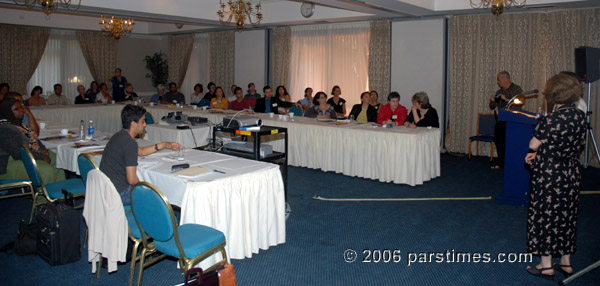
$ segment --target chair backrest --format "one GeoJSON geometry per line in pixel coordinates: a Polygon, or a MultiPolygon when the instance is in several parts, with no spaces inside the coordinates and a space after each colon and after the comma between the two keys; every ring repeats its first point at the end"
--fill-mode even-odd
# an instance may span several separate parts
{"type": "Polygon", "coordinates": [[[146,124],[154,124],[155,122],[152,115],[150,113],[146,112],[145,114],[146,124]]]}
{"type": "Polygon", "coordinates": [[[145,233],[155,240],[162,241],[170,240],[175,234],[175,229],[177,225],[170,205],[166,197],[154,186],[145,182],[135,184],[131,192],[131,204],[133,213],[136,220],[142,229],[142,233],[145,233]]]}
{"type": "Polygon", "coordinates": [[[303,112],[302,109],[301,109],[297,107],[294,107],[290,109],[289,112],[294,114],[296,116],[303,116],[303,112]]]}
{"type": "Polygon", "coordinates": [[[80,154],[78,157],[78,163],[79,171],[85,186],[87,183],[87,177],[89,172],[93,169],[98,169],[98,167],[90,156],[86,154],[80,154]]]}
{"type": "Polygon", "coordinates": [[[36,187],[42,187],[43,183],[38,171],[37,165],[33,156],[29,150],[24,144],[20,148],[21,159],[25,167],[27,173],[32,183],[36,187]]]}
{"type": "Polygon", "coordinates": [[[495,115],[492,113],[479,113],[478,116],[478,128],[477,135],[489,135],[493,136],[495,127],[496,121],[495,115]]]}

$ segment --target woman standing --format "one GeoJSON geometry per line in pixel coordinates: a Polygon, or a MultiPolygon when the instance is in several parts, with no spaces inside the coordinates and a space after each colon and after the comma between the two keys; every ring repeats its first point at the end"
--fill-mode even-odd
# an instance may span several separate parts
{"type": "Polygon", "coordinates": [[[43,91],[42,87],[38,86],[36,86],[32,89],[31,93],[31,97],[30,98],[26,100],[27,105],[30,106],[41,106],[46,105],[46,100],[40,95],[44,92],[43,91]]]}
{"type": "Polygon", "coordinates": [[[376,122],[378,114],[376,109],[371,105],[369,104],[370,96],[370,92],[363,92],[361,95],[361,104],[354,105],[350,113],[350,117],[351,116],[358,122],[363,123],[372,122],[376,122]]]}
{"type": "Polygon", "coordinates": [[[528,266],[527,270],[530,274],[550,280],[554,279],[555,271],[561,272],[567,277],[574,273],[570,258],[576,249],[576,232],[581,174],[580,170],[579,153],[584,141],[586,129],[584,112],[577,109],[574,104],[582,94],[582,87],[575,78],[561,73],[550,78],[546,83],[543,93],[548,103],[554,105],[554,111],[539,121],[535,135],[531,140],[529,145],[530,151],[524,160],[532,166],[527,225],[527,251],[532,254],[541,256],[541,263],[535,266],[528,266]],[[560,263],[552,265],[552,256],[560,257],[560,263]]]}
{"type": "Polygon", "coordinates": [[[225,98],[223,89],[220,87],[216,87],[215,92],[216,97],[211,99],[210,104],[210,108],[213,109],[218,109],[225,110],[229,108],[229,101],[225,98]]]}
{"type": "Polygon", "coordinates": [[[309,109],[306,116],[311,118],[330,119],[336,119],[337,117],[336,113],[333,107],[327,103],[327,94],[321,91],[315,95],[316,102],[318,103],[309,109]]]}
{"type": "Polygon", "coordinates": [[[346,115],[346,110],[345,99],[344,99],[340,97],[341,93],[341,90],[339,86],[335,85],[332,89],[332,93],[331,91],[332,97],[327,102],[328,104],[333,106],[336,113],[338,117],[342,117],[346,115]]]}
{"type": "Polygon", "coordinates": [[[412,100],[412,106],[411,111],[406,120],[404,125],[411,128],[422,127],[432,127],[439,128],[439,120],[437,112],[431,105],[429,102],[428,95],[424,92],[418,92],[413,95],[412,100]]]}

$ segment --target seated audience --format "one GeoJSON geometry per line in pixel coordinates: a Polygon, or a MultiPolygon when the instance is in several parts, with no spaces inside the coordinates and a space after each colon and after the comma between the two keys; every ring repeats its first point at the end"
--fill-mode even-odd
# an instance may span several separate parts
{"type": "Polygon", "coordinates": [[[96,93],[97,95],[100,91],[99,90],[99,85],[97,81],[92,81],[90,85],[90,88],[85,92],[86,97],[90,98],[92,102],[96,102],[96,93]]]}
{"type": "MultiPolygon", "coordinates": [[[[287,90],[284,86],[278,86],[276,90],[276,94],[275,97],[277,97],[280,101],[285,102],[291,102],[291,98],[287,90]]],[[[286,114],[288,113],[290,108],[280,106],[279,108],[278,106],[278,112],[281,114],[286,114]]],[[[291,104],[290,107],[292,106],[291,104]]]]}
{"type": "Polygon", "coordinates": [[[8,83],[0,83],[0,102],[4,100],[5,95],[9,92],[10,89],[8,83]]]}
{"type": "Polygon", "coordinates": [[[5,97],[5,99],[13,98],[21,104],[22,110],[24,114],[23,115],[22,121],[24,125],[34,131],[36,135],[39,135],[40,129],[36,119],[28,106],[25,106],[23,98],[21,94],[14,92],[9,92],[5,97]]]}
{"type": "Polygon", "coordinates": [[[432,127],[439,128],[439,120],[437,112],[431,105],[429,102],[428,95],[424,92],[418,92],[413,95],[412,100],[412,106],[411,111],[405,121],[404,125],[411,128],[422,127],[432,127]]]}
{"type": "Polygon", "coordinates": [[[307,111],[306,117],[314,118],[329,119],[336,119],[337,117],[334,107],[327,103],[327,97],[326,93],[322,92],[318,92],[315,96],[315,100],[317,101],[316,105],[311,108],[307,111]]]}
{"type": "Polygon", "coordinates": [[[238,86],[234,84],[231,87],[231,94],[225,98],[229,99],[228,100],[228,101],[232,101],[235,100],[235,90],[238,86]]]}
{"type": "Polygon", "coordinates": [[[379,112],[381,105],[378,101],[379,97],[378,98],[378,93],[374,90],[370,92],[370,100],[369,104],[373,106],[379,112]]]}
{"type": "Polygon", "coordinates": [[[196,105],[202,100],[203,96],[202,91],[203,93],[203,88],[202,84],[198,83],[194,86],[194,91],[192,95],[192,97],[190,101],[191,103],[189,104],[193,104],[196,105]]]}
{"type": "Polygon", "coordinates": [[[43,91],[42,87],[38,86],[35,86],[32,90],[30,96],[30,98],[25,101],[26,105],[29,106],[41,106],[46,105],[46,100],[40,95],[44,92],[43,91]]]}
{"type": "Polygon", "coordinates": [[[336,112],[338,117],[344,117],[346,113],[346,110],[345,99],[344,99],[340,97],[341,93],[341,91],[340,87],[336,85],[332,89],[332,93],[331,91],[332,97],[327,102],[328,104],[333,106],[336,112]]]}
{"type": "Polygon", "coordinates": [[[210,108],[213,109],[218,109],[225,110],[229,108],[229,101],[225,98],[223,89],[220,87],[216,87],[216,93],[215,91],[216,97],[210,100],[210,108]]]}
{"type": "Polygon", "coordinates": [[[246,99],[244,99],[243,92],[242,88],[239,87],[235,89],[235,92],[236,100],[230,102],[230,109],[235,110],[241,110],[248,109],[251,107],[246,99]]]}
{"type": "Polygon", "coordinates": [[[54,93],[52,94],[48,97],[48,101],[50,105],[68,105],[67,101],[66,96],[62,94],[62,85],[58,83],[54,85],[54,93]]]}
{"type": "Polygon", "coordinates": [[[393,124],[394,126],[398,126],[403,124],[407,116],[407,109],[403,106],[399,104],[400,98],[400,94],[394,91],[388,95],[388,101],[389,103],[381,107],[379,113],[377,120],[377,124],[393,124]]]}
{"type": "Polygon", "coordinates": [[[136,172],[138,156],[146,156],[166,148],[170,149],[175,151],[181,149],[181,144],[170,142],[163,142],[140,148],[135,140],[136,136],[143,134],[145,132],[146,122],[145,116],[146,110],[142,107],[129,104],[122,109],[121,118],[123,129],[112,136],[104,149],[103,156],[99,168],[111,181],[120,195],[124,205],[130,205],[130,194],[131,186],[139,182],[136,172]]]}
{"type": "Polygon", "coordinates": [[[277,114],[279,113],[278,108],[281,107],[288,108],[292,106],[292,103],[288,102],[284,102],[280,100],[276,97],[273,97],[273,89],[269,86],[264,86],[263,91],[265,97],[257,99],[254,109],[255,112],[264,113],[270,113],[272,112],[277,114]]]}
{"type": "Polygon", "coordinates": [[[361,94],[361,100],[362,104],[358,104],[354,105],[350,113],[350,117],[351,116],[358,122],[362,123],[373,122],[377,122],[377,118],[378,114],[376,108],[369,104],[370,98],[370,94],[368,91],[361,94]]]}
{"type": "Polygon", "coordinates": [[[101,83],[100,86],[100,92],[97,94],[95,99],[97,103],[106,104],[111,103],[113,99],[110,95],[108,91],[108,89],[106,83],[101,83]]]}
{"type": "Polygon", "coordinates": [[[209,106],[210,104],[211,99],[215,98],[216,96],[215,94],[216,86],[213,82],[209,82],[207,86],[208,90],[208,91],[204,96],[200,102],[199,101],[198,106],[209,106]]]}
{"type": "Polygon", "coordinates": [[[94,103],[93,99],[86,95],[85,91],[86,91],[84,86],[82,85],[78,85],[77,87],[78,95],[75,99],[75,104],[85,104],[94,103]]]}
{"type": "Polygon", "coordinates": [[[156,103],[160,103],[162,100],[164,93],[165,88],[163,84],[158,84],[157,89],[157,93],[152,96],[151,98],[151,102],[156,103]]]}
{"type": "Polygon", "coordinates": [[[124,101],[131,101],[135,100],[138,96],[134,91],[133,84],[129,82],[127,83],[126,83],[124,91],[124,101]]]}
{"type": "Polygon", "coordinates": [[[161,102],[166,104],[169,103],[176,103],[185,104],[185,96],[181,93],[178,91],[177,86],[175,82],[171,82],[168,86],[169,86],[169,91],[165,93],[161,102]]]}
{"type": "Polygon", "coordinates": [[[312,107],[313,105],[313,99],[312,92],[313,94],[313,89],[309,87],[307,87],[304,92],[304,98],[298,101],[296,106],[302,108],[303,111],[305,111],[312,107]]]}
{"type": "Polygon", "coordinates": [[[41,142],[39,141],[35,132],[23,124],[22,120],[24,115],[23,105],[14,98],[6,98],[0,105],[0,137],[3,137],[0,141],[0,180],[30,180],[20,156],[20,146],[25,145],[28,147],[35,159],[42,181],[46,184],[57,182],[65,179],[64,171],[56,168],[56,156],[53,152],[49,152],[41,142]]]}
{"type": "Polygon", "coordinates": [[[248,92],[244,97],[244,99],[248,101],[249,105],[253,108],[254,108],[257,99],[261,98],[262,96],[256,92],[255,85],[254,83],[249,83],[248,86],[248,92]]]}

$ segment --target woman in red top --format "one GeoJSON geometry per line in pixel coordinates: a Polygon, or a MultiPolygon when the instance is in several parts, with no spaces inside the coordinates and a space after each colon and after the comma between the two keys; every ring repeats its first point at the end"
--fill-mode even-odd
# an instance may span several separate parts
{"type": "Polygon", "coordinates": [[[394,91],[388,95],[388,101],[389,103],[381,107],[377,120],[377,124],[392,124],[395,126],[402,125],[407,117],[407,109],[403,106],[399,104],[400,98],[399,93],[394,91]]]}

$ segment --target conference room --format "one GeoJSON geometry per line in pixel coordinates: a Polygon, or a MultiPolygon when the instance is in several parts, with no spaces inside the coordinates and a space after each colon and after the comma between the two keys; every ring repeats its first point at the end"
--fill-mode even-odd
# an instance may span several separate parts
{"type": "MultiPolygon", "coordinates": [[[[141,184],[129,183],[131,194],[155,191],[174,216],[176,229],[188,224],[202,226],[223,236],[225,260],[234,267],[239,285],[372,284],[478,285],[484,283],[497,285],[555,283],[598,262],[598,155],[595,140],[600,117],[595,112],[600,106],[597,76],[600,63],[600,5],[595,1],[408,1],[303,1],[253,0],[236,7],[237,1],[101,1],[54,1],[50,8],[45,1],[0,0],[0,78],[5,130],[16,133],[14,124],[29,138],[18,144],[4,139],[0,155],[2,225],[0,271],[9,284],[26,283],[107,285],[114,284],[176,285],[184,282],[185,265],[174,254],[146,268],[131,262],[131,253],[115,268],[97,268],[88,245],[98,239],[85,218],[90,189],[88,171],[79,160],[88,159],[101,171],[112,139],[128,131],[139,148],[135,175],[141,184]],[[546,255],[532,249],[531,199],[537,188],[535,163],[525,163],[529,152],[542,156],[545,149],[529,142],[541,137],[539,123],[578,102],[549,101],[553,76],[570,71],[568,80],[578,79],[578,100],[587,106],[573,116],[586,124],[578,133],[576,199],[574,227],[577,252],[546,255]],[[39,221],[37,209],[49,199],[64,196],[59,192],[45,196],[21,160],[21,143],[28,147],[46,185],[76,180],[84,191],[75,201],[79,219],[80,260],[52,267],[37,255],[17,255],[10,244],[16,239],[20,221],[39,221]],[[123,114],[125,109],[144,110],[143,116],[125,120],[123,114]],[[237,20],[233,9],[248,9],[241,20],[237,20]],[[18,167],[23,177],[15,177],[18,167]]],[[[136,218],[134,201],[129,214],[127,203],[123,213],[129,228],[142,228],[151,242],[154,238],[136,218]]],[[[599,283],[598,269],[594,268],[573,280],[572,285],[591,285],[599,283]]],[[[211,254],[196,266],[204,269],[224,261],[222,253],[211,254]]],[[[155,247],[141,242],[138,250],[155,247]]]]}

